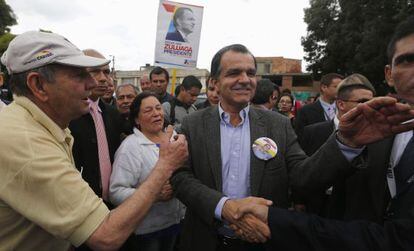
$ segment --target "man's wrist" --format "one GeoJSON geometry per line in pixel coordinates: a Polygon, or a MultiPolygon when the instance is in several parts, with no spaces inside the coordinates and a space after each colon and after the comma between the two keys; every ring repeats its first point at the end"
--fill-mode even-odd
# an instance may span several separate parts
{"type": "Polygon", "coordinates": [[[357,145],[352,142],[344,137],[343,136],[340,131],[337,131],[336,134],[336,140],[340,142],[342,144],[348,147],[355,148],[361,148],[362,146],[357,145]]]}
{"type": "Polygon", "coordinates": [[[166,181],[172,176],[173,172],[173,171],[170,164],[166,161],[159,159],[153,171],[157,173],[156,175],[163,181],[165,182],[166,181]]]}
{"type": "Polygon", "coordinates": [[[215,218],[221,221],[223,220],[222,215],[222,213],[224,205],[229,198],[227,197],[222,197],[218,203],[215,209],[215,218]]]}
{"type": "Polygon", "coordinates": [[[156,164],[156,168],[153,169],[157,169],[167,174],[172,175],[174,169],[170,161],[163,159],[164,158],[159,158],[156,164]]]}

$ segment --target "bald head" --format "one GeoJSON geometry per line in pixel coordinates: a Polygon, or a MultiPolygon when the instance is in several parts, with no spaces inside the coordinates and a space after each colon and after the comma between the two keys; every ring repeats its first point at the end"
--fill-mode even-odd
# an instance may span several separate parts
{"type": "Polygon", "coordinates": [[[151,87],[151,83],[149,79],[148,75],[143,75],[140,80],[140,84],[142,92],[143,91],[150,91],[151,87]]]}
{"type": "Polygon", "coordinates": [[[101,53],[93,49],[87,49],[83,50],[83,52],[85,55],[97,58],[105,58],[101,53]]]}

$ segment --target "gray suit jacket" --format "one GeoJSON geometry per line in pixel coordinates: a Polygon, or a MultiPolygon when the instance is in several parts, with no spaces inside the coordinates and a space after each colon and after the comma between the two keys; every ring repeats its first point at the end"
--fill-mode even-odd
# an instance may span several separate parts
{"type": "MultiPolygon", "coordinates": [[[[217,245],[217,229],[222,223],[215,219],[214,212],[218,202],[223,197],[222,190],[220,130],[219,108],[215,106],[198,111],[186,117],[182,123],[182,131],[188,139],[190,156],[188,165],[178,170],[173,176],[171,181],[177,197],[188,207],[183,229],[180,250],[215,250],[217,245]]],[[[289,119],[277,113],[261,110],[251,107],[249,113],[251,142],[260,137],[268,137],[274,140],[278,147],[278,152],[275,158],[265,161],[258,159],[251,151],[250,170],[251,195],[271,199],[277,206],[286,208],[288,204],[288,180],[293,186],[302,187],[307,187],[310,183],[312,188],[322,186],[329,187],[328,181],[348,170],[349,164],[340,151],[334,138],[330,138],[323,149],[310,158],[307,157],[298,144],[289,119]],[[319,166],[323,163],[330,170],[338,170],[318,173],[319,166]],[[318,182],[309,182],[317,178],[318,182]]]]}

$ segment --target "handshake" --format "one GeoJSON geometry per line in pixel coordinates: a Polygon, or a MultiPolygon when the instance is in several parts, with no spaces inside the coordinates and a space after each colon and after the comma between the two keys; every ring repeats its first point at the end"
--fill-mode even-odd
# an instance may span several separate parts
{"type": "Polygon", "coordinates": [[[238,237],[246,241],[256,243],[263,243],[272,237],[267,223],[268,213],[268,208],[272,205],[272,201],[256,197],[248,197],[241,199],[230,199],[225,202],[222,211],[222,218],[229,222],[230,226],[235,232],[238,237]]]}

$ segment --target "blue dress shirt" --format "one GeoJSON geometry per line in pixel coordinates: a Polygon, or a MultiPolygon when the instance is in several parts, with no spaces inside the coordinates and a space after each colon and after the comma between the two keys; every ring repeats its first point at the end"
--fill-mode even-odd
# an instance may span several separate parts
{"type": "Polygon", "coordinates": [[[216,207],[215,214],[216,218],[221,220],[222,208],[227,199],[233,199],[244,198],[250,196],[250,149],[251,145],[250,134],[250,127],[248,114],[249,112],[249,106],[241,110],[239,114],[242,120],[237,126],[233,126],[230,122],[230,115],[223,110],[219,104],[220,124],[221,153],[222,165],[222,193],[226,196],[221,199],[216,207]]]}

